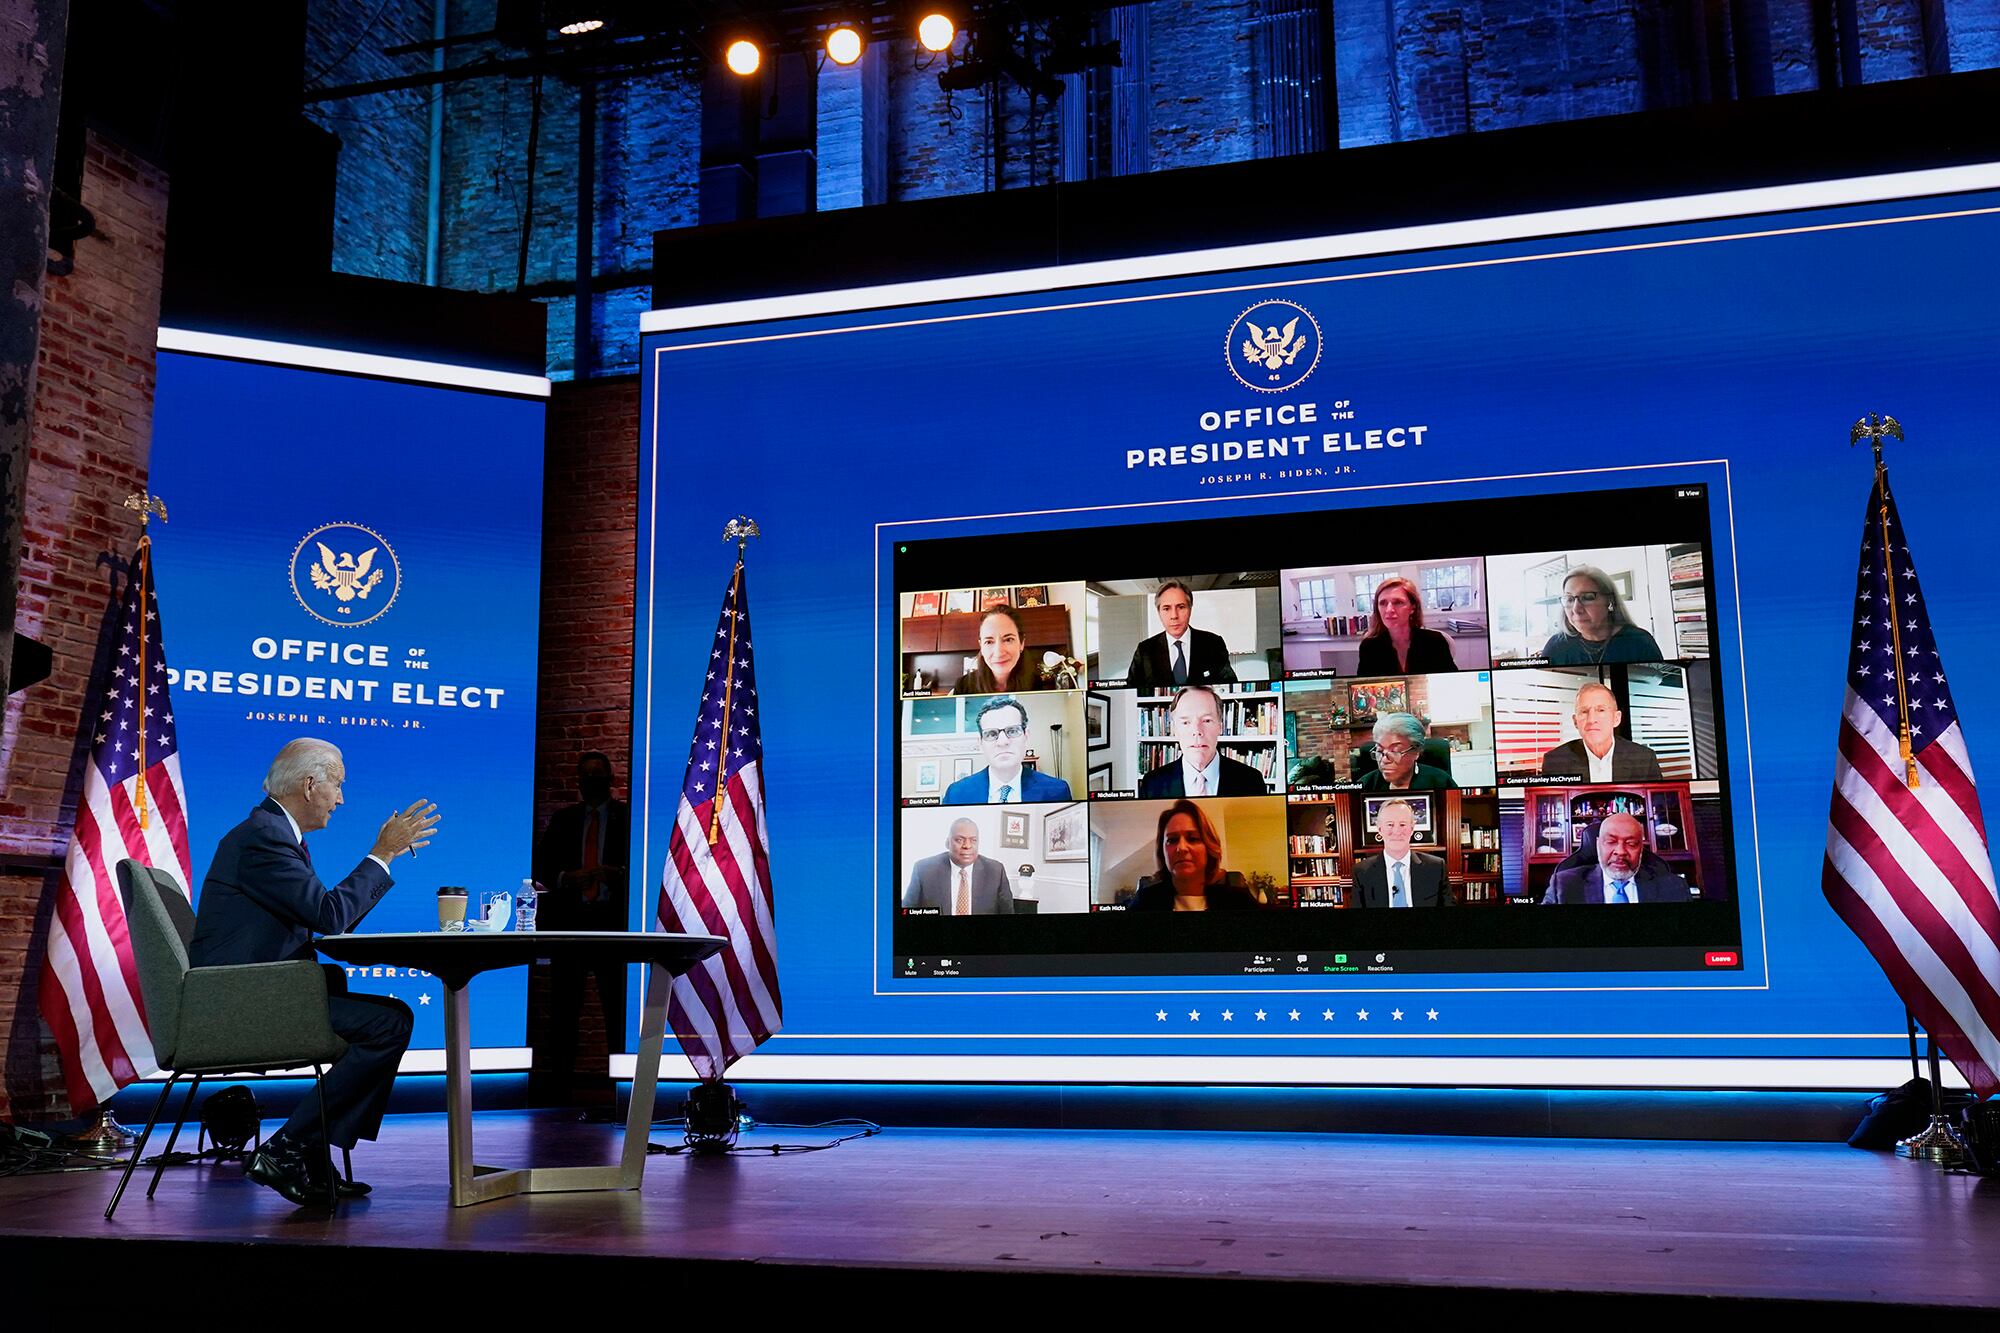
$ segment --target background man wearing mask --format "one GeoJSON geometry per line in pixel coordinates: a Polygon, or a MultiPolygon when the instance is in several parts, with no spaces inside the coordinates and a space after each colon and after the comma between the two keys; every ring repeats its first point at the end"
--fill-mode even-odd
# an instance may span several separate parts
{"type": "MultiPolygon", "coordinates": [[[[537,843],[533,875],[542,887],[537,928],[552,931],[623,931],[628,929],[630,821],[628,803],[612,799],[612,767],[607,755],[589,751],[577,761],[577,785],[581,801],[555,811],[537,843]]],[[[610,1053],[624,1051],[626,968],[615,963],[550,965],[548,1046],[550,1051],[548,1097],[565,1102],[570,1094],[586,975],[595,974],[610,1053]]]]}

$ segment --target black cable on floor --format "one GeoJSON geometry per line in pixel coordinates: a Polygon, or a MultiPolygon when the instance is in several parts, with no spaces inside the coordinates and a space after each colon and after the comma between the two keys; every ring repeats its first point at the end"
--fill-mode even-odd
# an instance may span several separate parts
{"type": "MultiPolygon", "coordinates": [[[[818,1144],[737,1144],[727,1148],[709,1150],[734,1155],[775,1155],[824,1151],[854,1140],[873,1136],[884,1132],[883,1127],[873,1122],[857,1118],[842,1118],[809,1125],[756,1123],[750,1128],[811,1130],[858,1126],[855,1131],[818,1144]]],[[[673,1145],[648,1143],[649,1155],[677,1155],[697,1152],[696,1147],[688,1144],[673,1145]]],[[[674,1119],[660,1122],[664,1127],[685,1126],[685,1120],[674,1119]]]]}

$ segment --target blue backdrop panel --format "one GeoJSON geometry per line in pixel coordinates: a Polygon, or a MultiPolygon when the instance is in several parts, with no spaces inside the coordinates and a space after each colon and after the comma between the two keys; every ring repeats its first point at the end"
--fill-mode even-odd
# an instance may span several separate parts
{"type": "MultiPolygon", "coordinates": [[[[539,399],[163,351],[159,363],[151,487],[167,501],[172,521],[155,529],[156,570],[188,791],[191,855],[199,879],[222,835],[261,799],[260,779],[278,747],[301,734],[331,739],[346,755],[345,804],[310,842],[322,876],[341,877],[367,852],[384,817],[421,796],[437,802],[443,819],[432,847],[394,862],[395,886],[360,927],[370,931],[436,929],[434,891],[441,883],[512,892],[530,871],[544,407],[539,399]],[[344,579],[373,550],[364,575],[344,579]],[[336,557],[328,574],[321,543],[336,557]]],[[[525,971],[491,972],[474,983],[474,1045],[522,1044],[525,971]]],[[[442,985],[429,975],[360,975],[352,986],[405,999],[417,1013],[413,1047],[442,1047],[442,985]]]]}
{"type": "MultiPolygon", "coordinates": [[[[764,526],[749,555],[787,1031],[765,1050],[790,1054],[1205,1055],[1224,1079],[1232,1056],[1387,1054],[1465,1057],[1893,1055],[1901,1049],[1902,1010],[1879,972],[1818,891],[1868,457],[1848,447],[1848,426],[1865,411],[1893,412],[1911,434],[1894,475],[1976,765],[2000,737],[1992,578],[1961,536],[1983,519],[1984,458],[2000,409],[2000,194],[1970,193],[1176,276],[834,313],[759,309],[757,322],[648,334],[641,447],[636,789],[645,875],[657,884],[729,552],[717,539],[728,516],[747,511],[764,526]],[[910,981],[890,975],[894,625],[887,574],[898,540],[1523,495],[1569,496],[1574,517],[1539,550],[1614,542],[1618,519],[1598,491],[1685,482],[1707,484],[1719,613],[1715,629],[1745,967],[1725,974],[1616,974],[910,981]],[[1225,340],[1246,310],[1276,298],[1309,310],[1325,342],[1313,371],[1281,392],[1259,391],[1230,371],[1225,340]],[[1284,402],[1317,404],[1316,436],[1339,430],[1364,446],[1291,459],[1156,463],[1149,451],[1290,432],[1204,427],[1203,415],[1284,402]],[[1365,431],[1422,426],[1422,442],[1369,450],[1365,431]]],[[[1122,576],[1178,572],[1167,553],[1122,576]]],[[[1090,574],[1023,569],[1021,583],[1090,574]]]]}

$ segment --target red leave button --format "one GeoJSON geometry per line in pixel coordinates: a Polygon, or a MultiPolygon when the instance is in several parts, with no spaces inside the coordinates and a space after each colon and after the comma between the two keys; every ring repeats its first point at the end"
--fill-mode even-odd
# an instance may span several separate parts
{"type": "Polygon", "coordinates": [[[1734,951],[1708,951],[1705,955],[1705,962],[1708,967],[1733,967],[1739,964],[1739,954],[1734,951]]]}

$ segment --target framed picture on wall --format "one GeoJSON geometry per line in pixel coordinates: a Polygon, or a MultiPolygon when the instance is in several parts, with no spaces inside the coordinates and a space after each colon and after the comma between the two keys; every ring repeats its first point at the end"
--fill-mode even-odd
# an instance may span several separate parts
{"type": "Polygon", "coordinates": [[[1005,587],[984,589],[979,592],[978,608],[982,612],[997,609],[1011,609],[1011,589],[1005,587]]]}
{"type": "Polygon", "coordinates": [[[1396,800],[1406,803],[1412,808],[1415,824],[1413,841],[1420,843],[1431,843],[1433,826],[1432,799],[1430,794],[1413,792],[1390,795],[1371,795],[1363,797],[1364,837],[1367,845],[1372,847],[1381,846],[1381,839],[1377,830],[1377,817],[1382,806],[1396,800]]]}
{"type": "Polygon", "coordinates": [[[939,614],[941,603],[941,594],[937,592],[921,592],[913,595],[911,616],[933,616],[939,614]]]}
{"type": "Polygon", "coordinates": [[[1024,811],[1003,811],[1000,839],[1000,846],[1007,848],[1025,848],[1029,847],[1028,824],[1028,814],[1024,811]]]}
{"type": "Polygon", "coordinates": [[[969,613],[975,610],[975,589],[959,589],[946,592],[944,609],[946,613],[969,613]]]}
{"type": "Polygon", "coordinates": [[[1051,811],[1044,818],[1044,861],[1085,861],[1089,856],[1087,809],[1085,802],[1074,802],[1051,811]]]}
{"type": "Polygon", "coordinates": [[[965,778],[970,776],[973,770],[974,759],[970,756],[954,758],[953,763],[953,776],[954,780],[965,778]]]}
{"type": "Polygon", "coordinates": [[[1093,691],[1086,694],[1085,703],[1085,712],[1087,747],[1092,750],[1109,748],[1108,726],[1109,700],[1107,696],[1093,691]]]}
{"type": "Polygon", "coordinates": [[[1403,680],[1349,685],[1353,721],[1359,721],[1372,718],[1381,713],[1402,712],[1407,711],[1407,684],[1403,680]]]}
{"type": "Polygon", "coordinates": [[[1111,790],[1113,767],[1110,763],[1090,768],[1088,775],[1087,790],[1093,793],[1107,792],[1111,790]]]}
{"type": "Polygon", "coordinates": [[[1048,585],[1027,585],[1014,588],[1013,606],[1024,608],[1047,606],[1049,601],[1048,585]]]}
{"type": "Polygon", "coordinates": [[[939,767],[936,760],[921,762],[917,768],[917,783],[919,791],[932,792],[937,791],[939,784],[939,767]]]}

